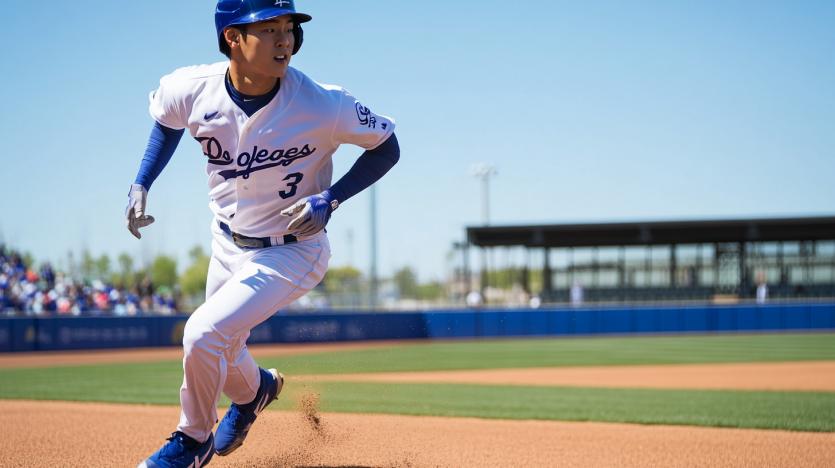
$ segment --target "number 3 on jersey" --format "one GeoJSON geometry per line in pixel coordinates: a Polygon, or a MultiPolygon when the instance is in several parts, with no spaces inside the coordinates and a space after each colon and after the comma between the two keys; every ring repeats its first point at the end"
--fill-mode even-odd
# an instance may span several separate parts
{"type": "Polygon", "coordinates": [[[292,181],[287,183],[287,186],[291,189],[288,191],[279,191],[279,196],[283,199],[291,198],[296,194],[298,185],[302,180],[304,175],[301,173],[292,173],[288,175],[282,180],[287,181],[293,179],[292,181]]]}

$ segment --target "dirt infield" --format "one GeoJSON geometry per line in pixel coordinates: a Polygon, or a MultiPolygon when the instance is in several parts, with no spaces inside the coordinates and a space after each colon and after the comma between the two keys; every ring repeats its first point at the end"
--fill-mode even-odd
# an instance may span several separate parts
{"type": "MultiPolygon", "coordinates": [[[[382,415],[316,414],[309,399],[307,412],[267,411],[258,419],[245,445],[227,458],[215,457],[209,466],[250,468],[353,467],[520,467],[524,466],[673,468],[678,467],[835,467],[835,434],[664,426],[536,421],[515,421],[382,415]]],[[[0,401],[0,467],[83,467],[88,468],[132,467],[159,448],[178,421],[178,407],[50,402],[0,401]]]]}
{"type": "MultiPolygon", "coordinates": [[[[43,367],[71,366],[78,365],[165,361],[183,359],[183,347],[175,347],[114,349],[52,352],[36,352],[5,354],[0,354],[0,368],[43,367]]],[[[279,344],[247,345],[254,358],[306,354],[337,352],[351,350],[378,349],[399,346],[406,344],[430,344],[429,340],[400,340],[394,341],[333,342],[323,343],[279,344]]]]}
{"type": "Polygon", "coordinates": [[[788,391],[835,391],[835,362],[829,361],[809,362],[685,364],[671,365],[592,366],[586,367],[532,368],[444,371],[322,375],[290,377],[291,380],[308,381],[351,381],[515,385],[632,388],[683,389],[773,390],[788,391]]]}

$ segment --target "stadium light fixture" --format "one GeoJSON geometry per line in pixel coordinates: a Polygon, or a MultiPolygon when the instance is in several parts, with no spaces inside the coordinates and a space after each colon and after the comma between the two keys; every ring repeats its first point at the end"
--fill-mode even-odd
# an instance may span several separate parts
{"type": "Polygon", "coordinates": [[[474,177],[482,180],[482,213],[484,226],[489,226],[490,222],[489,211],[489,178],[496,175],[497,173],[493,165],[481,163],[475,164],[470,167],[470,174],[474,177]]]}

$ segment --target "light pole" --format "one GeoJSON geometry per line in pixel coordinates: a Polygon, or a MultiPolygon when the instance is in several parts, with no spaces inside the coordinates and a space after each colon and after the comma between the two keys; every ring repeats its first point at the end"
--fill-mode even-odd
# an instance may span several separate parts
{"type": "Polygon", "coordinates": [[[496,175],[497,173],[493,166],[488,164],[480,163],[471,166],[470,171],[471,175],[482,180],[482,213],[484,226],[489,226],[489,178],[496,175]]]}
{"type": "MultiPolygon", "coordinates": [[[[492,165],[481,163],[470,166],[470,171],[471,175],[482,180],[482,207],[483,225],[488,227],[490,222],[489,211],[489,181],[490,177],[496,175],[496,171],[492,165]]],[[[489,285],[486,249],[482,246],[482,269],[481,282],[483,303],[486,304],[486,289],[489,285]]]]}
{"type": "Polygon", "coordinates": [[[376,208],[376,185],[370,186],[370,233],[371,253],[370,276],[370,304],[372,309],[376,308],[377,302],[378,289],[377,268],[377,231],[376,208]]]}
{"type": "Polygon", "coordinates": [[[353,229],[349,227],[346,233],[348,244],[348,265],[353,267],[353,252],[354,242],[353,229]]]}

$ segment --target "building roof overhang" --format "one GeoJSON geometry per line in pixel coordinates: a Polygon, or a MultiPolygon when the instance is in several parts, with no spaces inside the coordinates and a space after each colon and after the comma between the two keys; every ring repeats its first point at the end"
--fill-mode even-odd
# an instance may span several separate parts
{"type": "Polygon", "coordinates": [[[788,218],[649,222],[538,225],[520,226],[467,227],[467,234],[470,244],[481,247],[514,246],[559,248],[564,247],[620,246],[723,243],[835,240],[835,217],[814,217],[810,218],[788,218]]]}

